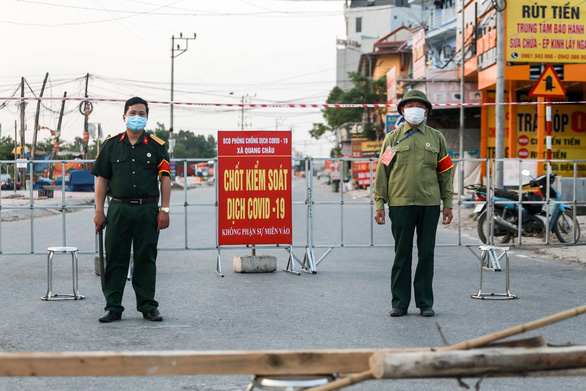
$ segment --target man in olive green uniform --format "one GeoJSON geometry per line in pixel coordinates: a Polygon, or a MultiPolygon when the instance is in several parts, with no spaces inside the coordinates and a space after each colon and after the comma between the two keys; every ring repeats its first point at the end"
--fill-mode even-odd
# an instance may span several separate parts
{"type": "Polygon", "coordinates": [[[376,205],[375,221],[379,224],[385,224],[384,204],[388,203],[391,228],[395,243],[395,255],[391,278],[392,306],[391,317],[406,316],[411,298],[411,273],[414,233],[417,232],[418,262],[413,282],[415,302],[422,316],[434,316],[432,283],[434,270],[434,248],[441,203],[443,202],[442,223],[449,224],[452,219],[452,200],[453,196],[452,173],[453,164],[448,154],[445,138],[439,131],[423,124],[432,107],[425,94],[417,90],[411,90],[405,94],[404,98],[398,105],[398,110],[405,118],[405,123],[387,135],[383,143],[379,162],[377,167],[373,194],[376,205]]]}
{"type": "Polygon", "coordinates": [[[138,311],[143,314],[144,319],[151,321],[162,321],[155,295],[157,244],[160,230],[169,227],[170,176],[169,159],[163,140],[144,132],[149,111],[147,102],[136,96],[126,101],[123,118],[126,124],[126,131],[106,140],[91,172],[97,177],[96,194],[96,210],[94,218],[96,233],[107,225],[105,238],[106,260],[104,295],[106,299],[106,313],[99,318],[99,322],[110,322],[120,320],[124,308],[121,303],[127,276],[132,245],[134,256],[134,264],[132,282],[136,297],[138,311]],[[111,196],[107,217],[103,214],[106,195],[111,196]],[[159,209],[159,179],[161,186],[161,208],[159,209]]]}

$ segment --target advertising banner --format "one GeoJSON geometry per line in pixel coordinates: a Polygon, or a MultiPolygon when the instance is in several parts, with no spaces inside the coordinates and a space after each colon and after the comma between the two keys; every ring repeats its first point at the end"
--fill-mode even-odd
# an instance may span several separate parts
{"type": "Polygon", "coordinates": [[[392,67],[386,75],[387,91],[387,103],[389,104],[393,104],[397,103],[396,82],[397,76],[396,67],[392,67]]]}
{"type": "Polygon", "coordinates": [[[340,180],[341,178],[341,170],[340,163],[342,163],[338,160],[333,160],[335,161],[326,161],[326,168],[327,170],[329,164],[329,171],[330,179],[333,180],[340,180]]]}
{"type": "MultiPolygon", "coordinates": [[[[370,186],[371,183],[370,178],[370,161],[354,161],[353,164],[353,170],[356,174],[356,178],[358,186],[370,186]]],[[[373,164],[373,175],[372,173],[373,181],[376,172],[378,161],[374,161],[373,164]]]]}
{"type": "Polygon", "coordinates": [[[397,123],[402,116],[398,114],[386,114],[386,116],[385,120],[386,124],[385,129],[387,134],[396,129],[404,120],[399,123],[397,123]]]}
{"type": "Polygon", "coordinates": [[[425,30],[421,29],[414,34],[412,38],[412,42],[413,74],[413,79],[424,79],[426,76],[426,66],[425,43],[425,30]]]}
{"type": "MultiPolygon", "coordinates": [[[[578,160],[586,159],[586,109],[579,105],[557,105],[552,110],[552,159],[557,160],[561,159],[578,160]]],[[[539,143],[545,144],[546,139],[538,140],[537,135],[538,118],[537,113],[537,107],[530,105],[522,105],[517,107],[516,123],[517,133],[517,155],[511,158],[530,159],[542,159],[546,156],[538,156],[537,149],[539,143]]],[[[494,106],[489,106],[487,115],[489,132],[488,139],[488,158],[494,158],[495,138],[495,117],[494,106]]],[[[573,176],[573,164],[568,162],[567,164],[553,163],[552,168],[554,172],[563,176],[573,176]]],[[[577,172],[579,177],[586,177],[586,163],[578,163],[577,172]]],[[[509,107],[505,107],[505,139],[509,137],[508,121],[509,115],[509,107]]],[[[510,157],[507,149],[504,155],[510,157]]]]}
{"type": "Polygon", "coordinates": [[[583,0],[534,0],[530,2],[516,1],[507,2],[505,54],[505,61],[516,62],[543,62],[566,63],[586,63],[586,7],[584,7],[583,0]]]}
{"type": "Polygon", "coordinates": [[[291,153],[291,131],[218,131],[218,200],[219,204],[218,237],[218,245],[292,244],[291,153]]]}

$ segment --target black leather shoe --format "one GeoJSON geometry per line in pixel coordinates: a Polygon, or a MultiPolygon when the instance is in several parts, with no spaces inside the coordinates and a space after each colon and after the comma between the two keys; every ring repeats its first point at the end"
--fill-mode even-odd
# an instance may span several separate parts
{"type": "Polygon", "coordinates": [[[420,310],[420,312],[421,316],[426,317],[432,317],[436,314],[435,313],[432,307],[422,307],[420,310]]]}
{"type": "Polygon", "coordinates": [[[153,309],[147,312],[143,313],[143,317],[145,320],[154,321],[162,321],[163,319],[157,308],[153,308],[153,309]]]}
{"type": "Polygon", "coordinates": [[[106,323],[116,321],[121,319],[121,313],[116,312],[111,310],[107,310],[104,315],[98,319],[100,321],[98,322],[106,323]]]}
{"type": "Polygon", "coordinates": [[[393,317],[401,317],[406,315],[407,313],[407,309],[403,308],[393,308],[390,313],[390,316],[393,317]]]}

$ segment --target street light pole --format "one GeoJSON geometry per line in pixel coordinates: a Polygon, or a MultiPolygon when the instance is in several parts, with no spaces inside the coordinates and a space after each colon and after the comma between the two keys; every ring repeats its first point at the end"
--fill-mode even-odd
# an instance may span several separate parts
{"type": "MultiPolygon", "coordinates": [[[[497,105],[495,109],[496,114],[495,153],[496,164],[494,176],[495,180],[495,187],[499,188],[503,188],[504,182],[504,161],[504,117],[504,74],[505,70],[504,57],[505,59],[504,51],[505,47],[504,40],[504,0],[498,0],[497,4],[497,50],[496,48],[497,58],[496,101],[497,105]]],[[[509,94],[513,93],[511,90],[509,94]]]]}
{"type": "Polygon", "coordinates": [[[173,126],[174,122],[174,103],[173,105],[174,97],[174,59],[188,50],[188,41],[196,39],[196,33],[194,33],[193,38],[189,37],[184,38],[180,32],[179,38],[175,38],[175,35],[172,36],[171,54],[171,77],[170,100],[171,100],[170,107],[170,117],[169,140],[169,151],[170,157],[172,157],[174,144],[172,140],[173,133],[174,129],[173,126]],[[184,41],[184,47],[181,47],[181,44],[177,44],[175,48],[175,40],[184,41]]]}

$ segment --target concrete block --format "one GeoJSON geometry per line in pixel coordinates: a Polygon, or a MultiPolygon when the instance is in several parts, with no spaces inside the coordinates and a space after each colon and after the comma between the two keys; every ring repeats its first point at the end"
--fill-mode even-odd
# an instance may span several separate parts
{"type": "Polygon", "coordinates": [[[253,256],[250,255],[246,256],[233,256],[233,268],[235,272],[240,273],[263,273],[274,272],[277,268],[277,264],[276,257],[272,256],[264,255],[257,255],[253,256]]]}

